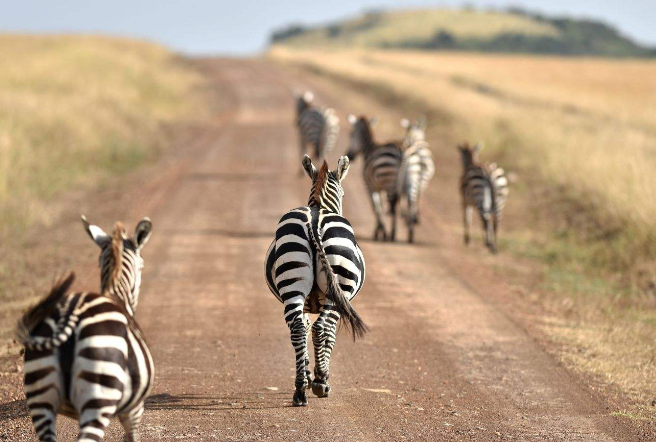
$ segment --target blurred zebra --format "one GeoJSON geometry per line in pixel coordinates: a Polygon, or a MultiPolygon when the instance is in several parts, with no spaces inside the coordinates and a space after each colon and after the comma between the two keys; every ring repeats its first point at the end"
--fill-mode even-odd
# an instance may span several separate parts
{"type": "Polygon", "coordinates": [[[306,153],[308,144],[313,148],[313,153],[314,157],[317,161],[321,161],[334,147],[339,134],[339,120],[333,108],[319,108],[312,105],[314,97],[312,92],[307,91],[302,94],[295,92],[297,114],[296,115],[296,124],[298,128],[301,151],[302,155],[306,153]]]}
{"type": "Polygon", "coordinates": [[[379,144],[374,141],[371,126],[376,123],[376,119],[369,120],[366,116],[357,117],[349,115],[348,120],[352,126],[349,149],[346,155],[352,160],[362,153],[364,157],[363,175],[371,200],[372,205],[376,218],[376,225],[374,233],[374,240],[378,240],[381,235],[383,241],[387,240],[383,219],[382,197],[386,194],[392,219],[392,225],[389,237],[391,241],[395,241],[396,231],[396,213],[398,200],[397,183],[399,171],[403,158],[403,153],[401,149],[401,142],[390,142],[383,144],[379,144]]]}
{"type": "Polygon", "coordinates": [[[137,226],[133,237],[128,237],[122,225],[118,222],[111,237],[97,226],[90,224],[82,217],[86,232],[100,248],[101,294],[86,292],[68,292],[75,278],[73,273],[56,284],[48,295],[24,314],[17,326],[17,337],[25,347],[25,388],[27,403],[39,441],[56,441],[56,415],[60,413],[79,421],[80,429],[77,441],[98,441],[102,439],[111,417],[118,416],[125,431],[125,440],[129,442],[139,441],[139,427],[144,408],[144,401],[152,386],[154,371],[153,362],[141,331],[134,318],[140,290],[143,261],[139,253],[150,237],[152,223],[145,217],[137,226]]]}
{"type": "Polygon", "coordinates": [[[460,181],[460,188],[462,200],[464,228],[464,238],[465,244],[469,244],[473,207],[477,209],[482,221],[485,234],[485,243],[492,253],[497,253],[497,238],[498,224],[502,216],[502,212],[508,195],[508,183],[503,170],[494,163],[490,165],[482,165],[478,163],[477,154],[483,146],[479,143],[472,148],[466,143],[458,147],[461,154],[463,172],[460,181]]]}
{"type": "Polygon", "coordinates": [[[363,285],[365,277],[365,262],[349,222],[341,216],[343,192],[341,182],[347,175],[349,161],[347,157],[340,157],[336,171],[329,171],[326,161],[318,172],[308,155],[304,155],[303,166],[313,182],[308,205],[290,211],[281,218],[276,231],[276,237],[268,249],[265,260],[265,277],[270,290],[284,305],[285,320],[289,328],[296,357],[295,392],[293,396],[293,406],[307,406],[306,388],[311,385],[313,393],[319,397],[329,396],[329,362],[336,341],[337,323],[341,317],[354,338],[363,336],[368,328],[350,304],[363,285]],[[307,346],[307,336],[311,328],[315,359],[314,381],[309,370],[309,356],[307,346]],[[319,314],[318,319],[310,326],[309,313],[319,314]]]}
{"type": "Polygon", "coordinates": [[[408,242],[412,243],[414,239],[414,226],[419,223],[418,210],[420,194],[424,192],[435,172],[435,167],[432,153],[428,144],[425,140],[425,119],[412,123],[406,119],[402,119],[401,124],[406,130],[406,135],[403,144],[405,148],[403,159],[399,172],[397,184],[397,191],[400,199],[405,198],[407,206],[406,217],[408,228],[408,242]]]}

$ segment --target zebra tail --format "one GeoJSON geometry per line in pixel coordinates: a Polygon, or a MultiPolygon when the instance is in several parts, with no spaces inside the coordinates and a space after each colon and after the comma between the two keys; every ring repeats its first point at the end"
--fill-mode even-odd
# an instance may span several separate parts
{"type": "Polygon", "coordinates": [[[67,277],[59,280],[55,284],[48,295],[27,311],[24,314],[18,322],[15,333],[17,340],[30,350],[42,351],[51,349],[60,346],[69,339],[79,319],[76,315],[72,314],[61,318],[57,325],[57,328],[51,337],[35,337],[31,336],[32,329],[54,313],[61,298],[67,293],[75,278],[74,272],[71,272],[67,277]]]}
{"type": "Polygon", "coordinates": [[[354,341],[358,338],[363,338],[365,334],[369,329],[362,319],[352,306],[349,300],[345,296],[333,271],[322,244],[321,236],[317,228],[316,233],[309,222],[307,226],[310,238],[318,254],[321,263],[322,269],[326,275],[327,283],[327,290],[326,294],[327,298],[335,304],[336,310],[341,316],[342,322],[351,333],[354,341]]]}

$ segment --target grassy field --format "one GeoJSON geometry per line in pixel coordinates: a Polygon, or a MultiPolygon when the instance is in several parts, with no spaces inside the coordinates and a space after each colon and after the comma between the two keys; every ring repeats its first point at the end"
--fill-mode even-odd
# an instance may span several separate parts
{"type": "Polygon", "coordinates": [[[52,215],[47,209],[47,202],[66,190],[100,182],[107,176],[123,172],[140,164],[165,146],[160,124],[189,114],[193,107],[191,89],[201,80],[197,74],[178,61],[174,55],[159,45],[126,39],[83,36],[28,36],[0,35],[0,131],[0,242],[17,237],[32,223],[48,223],[52,215]]]}
{"type": "Polygon", "coordinates": [[[561,356],[566,362],[617,387],[637,401],[642,415],[651,413],[649,404],[656,394],[652,380],[656,378],[656,293],[656,204],[652,203],[656,190],[654,173],[656,141],[656,62],[446,53],[376,51],[296,50],[274,46],[269,55],[274,59],[357,85],[387,99],[388,103],[405,102],[428,114],[433,133],[438,133],[446,148],[464,139],[485,141],[484,159],[497,161],[520,178],[514,185],[509,217],[502,235],[502,249],[546,262],[542,286],[529,296],[553,314],[542,327],[562,347],[561,356]]]}
{"type": "Polygon", "coordinates": [[[340,46],[380,47],[382,45],[396,45],[408,42],[419,42],[429,40],[435,34],[435,30],[439,29],[461,38],[492,38],[504,33],[512,33],[536,36],[552,36],[557,34],[557,30],[553,27],[529,18],[503,12],[480,12],[469,10],[457,10],[436,9],[432,10],[409,10],[371,14],[355,18],[344,23],[338,34],[330,27],[313,30],[304,35],[284,41],[286,45],[302,47],[311,47],[317,44],[340,46]]]}

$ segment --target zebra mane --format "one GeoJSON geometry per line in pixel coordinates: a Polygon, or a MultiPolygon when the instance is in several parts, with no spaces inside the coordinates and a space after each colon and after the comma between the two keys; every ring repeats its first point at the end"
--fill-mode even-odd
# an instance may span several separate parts
{"type": "Polygon", "coordinates": [[[322,193],[327,182],[329,175],[329,168],[325,159],[321,168],[317,174],[317,177],[313,184],[313,191],[310,197],[309,205],[313,205],[318,207],[322,207],[322,193]]]}
{"type": "Polygon", "coordinates": [[[122,223],[118,222],[115,225],[114,231],[112,237],[111,252],[113,263],[113,267],[109,281],[105,290],[107,290],[115,284],[120,277],[122,257],[124,248],[123,241],[126,235],[126,231],[122,223]]]}

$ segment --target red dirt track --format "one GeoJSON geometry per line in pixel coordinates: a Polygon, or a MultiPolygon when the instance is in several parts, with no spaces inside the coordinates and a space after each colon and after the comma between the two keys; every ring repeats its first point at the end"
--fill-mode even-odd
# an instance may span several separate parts
{"type": "MultiPolygon", "coordinates": [[[[363,341],[353,342],[341,332],[331,365],[331,397],[319,400],[308,391],[309,405],[305,408],[292,408],[294,359],[281,304],[268,292],[263,273],[263,258],[281,214],[306,202],[311,182],[301,171],[298,145],[294,128],[292,88],[303,85],[314,88],[318,102],[337,107],[343,132],[335,152],[328,157],[332,169],[345,146],[348,127],[344,113],[382,105],[324,82],[305,78],[262,60],[204,60],[197,63],[207,75],[219,104],[214,122],[189,129],[176,143],[178,150],[148,173],[155,178],[141,190],[133,188],[120,204],[132,208],[125,224],[134,225],[140,216],[149,215],[154,223],[153,236],[143,252],[146,265],[138,319],[148,338],[156,364],[156,386],[147,406],[143,429],[143,441],[403,441],[649,441],[648,428],[612,415],[605,401],[554,360],[503,305],[509,287],[489,270],[497,258],[486,253],[476,235],[469,251],[461,243],[455,178],[459,170],[445,170],[437,155],[437,175],[424,206],[415,245],[370,242],[374,222],[361,175],[361,161],[355,161],[345,182],[344,214],[353,225],[367,262],[367,280],[354,306],[372,330],[363,341]]],[[[28,417],[23,413],[0,415],[0,440],[35,440],[28,417]]],[[[59,441],[75,440],[76,423],[61,417],[59,441]]],[[[80,242],[93,254],[84,280],[94,284],[96,251],[90,242],[80,242]]],[[[112,423],[105,441],[120,441],[122,433],[117,421],[112,423]]],[[[84,235],[73,217],[66,227],[71,235],[84,235]]],[[[378,115],[391,121],[399,115],[382,110],[378,115]]]]}

